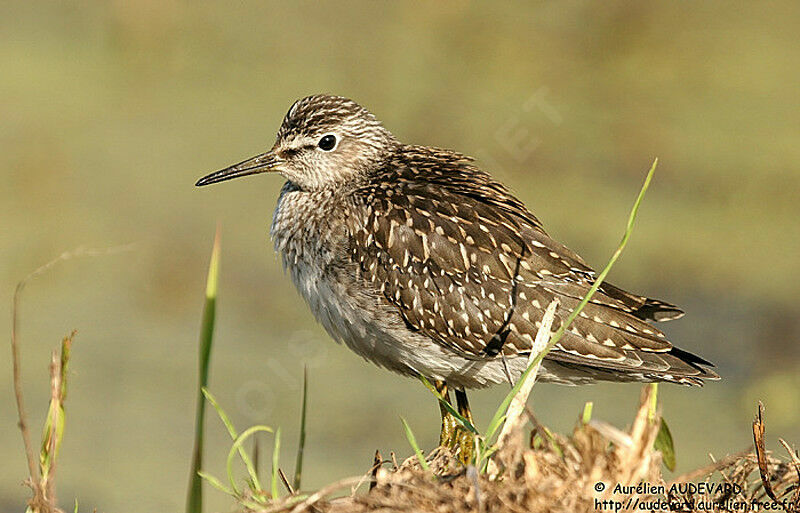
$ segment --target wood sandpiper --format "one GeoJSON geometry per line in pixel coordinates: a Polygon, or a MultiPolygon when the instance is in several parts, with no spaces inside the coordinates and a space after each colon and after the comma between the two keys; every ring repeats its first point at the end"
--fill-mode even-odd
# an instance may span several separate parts
{"type": "MultiPolygon", "coordinates": [[[[404,375],[427,377],[449,399],[448,387],[454,389],[460,413],[471,419],[465,390],[517,379],[527,366],[529,352],[547,306],[557,297],[561,306],[551,328],[555,331],[588,291],[597,276],[581,257],[550,237],[538,219],[508,189],[474,164],[473,159],[452,151],[402,143],[367,110],[348,98],[318,94],[295,101],[284,118],[272,149],[198,180],[198,187],[256,173],[277,172],[285,178],[270,231],[274,245],[294,283],[316,317],[331,336],[367,360],[404,375]]],[[[707,360],[673,346],[652,322],[678,318],[684,313],[672,304],[630,293],[605,282],[543,362],[536,380],[566,384],[584,384],[598,381],[633,382],[669,382],[692,385],[719,378],[707,360]]],[[[442,443],[453,442],[453,424],[443,408],[442,443]]]]}

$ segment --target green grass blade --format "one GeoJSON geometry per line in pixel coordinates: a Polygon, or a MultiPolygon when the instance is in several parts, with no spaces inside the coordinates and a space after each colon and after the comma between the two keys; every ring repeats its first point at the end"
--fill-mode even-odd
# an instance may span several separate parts
{"type": "Polygon", "coordinates": [[[199,473],[202,466],[204,438],[205,408],[205,402],[202,390],[208,385],[209,367],[214,329],[220,253],[220,229],[218,224],[216,232],[210,260],[207,278],[205,299],[202,318],[200,338],[199,379],[196,410],[195,439],[191,469],[190,482],[186,508],[186,513],[202,513],[203,506],[202,491],[202,485],[203,481],[199,473]]]}
{"type": "Polygon", "coordinates": [[[442,406],[452,415],[456,418],[462,426],[474,435],[478,435],[480,434],[476,427],[467,419],[458,412],[436,389],[425,377],[420,375],[419,378],[423,383],[436,397],[442,406]]]}
{"type": "MultiPolygon", "coordinates": [[[[225,411],[219,404],[214,395],[206,388],[202,388],[202,393],[215,410],[226,428],[232,440],[236,440],[240,435],[225,411]]],[[[239,446],[238,451],[243,462],[249,474],[252,485],[257,489],[261,488],[260,482],[258,478],[256,465],[253,464],[244,447],[239,446]]]]}
{"type": "Polygon", "coordinates": [[[557,453],[559,457],[563,458],[563,451],[552,432],[550,429],[543,425],[542,427],[547,439],[550,443],[553,450],[557,453]]]}
{"type": "Polygon", "coordinates": [[[591,421],[593,409],[593,401],[589,401],[585,403],[584,408],[581,419],[582,425],[587,425],[591,421]]]}
{"type": "Polygon", "coordinates": [[[426,471],[431,471],[430,467],[425,458],[410,427],[407,422],[403,417],[400,417],[401,421],[403,425],[406,437],[409,443],[415,452],[417,458],[422,468],[426,471]]]}
{"type": "Polygon", "coordinates": [[[650,398],[650,402],[648,406],[648,420],[652,422],[655,420],[656,415],[657,411],[658,397],[658,383],[651,383],[650,386],[652,393],[650,398]]]}
{"type": "Polygon", "coordinates": [[[235,440],[239,435],[224,409],[219,404],[215,396],[204,386],[201,391],[205,398],[213,407],[226,428],[232,440],[235,440]]]}
{"type": "Polygon", "coordinates": [[[215,477],[203,471],[198,471],[198,476],[205,480],[215,488],[230,496],[235,496],[233,490],[232,490],[224,485],[215,477]]]}
{"type": "MultiPolygon", "coordinates": [[[[255,471],[257,477],[259,473],[260,453],[260,447],[259,440],[256,436],[253,440],[253,447],[251,459],[253,467],[255,471]]],[[[255,483],[252,483],[254,487],[255,487],[255,483]]]]}
{"type": "Polygon", "coordinates": [[[505,414],[511,401],[518,391],[533,368],[537,367],[542,360],[557,343],[571,324],[601,285],[627,244],[633,229],[640,205],[649,186],[657,166],[658,161],[656,157],[649,171],[630,213],[624,234],[616,250],[605,267],[597,277],[584,298],[553,335],[545,348],[531,363],[520,377],[517,382],[501,403],[494,415],[487,430],[486,439],[489,443],[501,424],[501,419],[505,414]]]}
{"type": "Polygon", "coordinates": [[[272,499],[276,501],[279,497],[278,481],[279,473],[279,463],[280,441],[281,430],[278,426],[274,436],[274,444],[272,458],[271,490],[272,499]]]}
{"type": "Polygon", "coordinates": [[[226,462],[226,469],[231,488],[235,495],[241,496],[241,493],[237,487],[235,481],[235,477],[233,471],[233,463],[234,455],[238,452],[244,462],[254,486],[260,491],[261,487],[254,469],[250,460],[242,446],[245,440],[257,432],[266,432],[273,433],[273,428],[263,425],[257,425],[249,428],[240,434],[234,441],[230,449],[226,462]]]}
{"type": "Polygon", "coordinates": [[[671,471],[674,471],[676,466],[676,457],[673,438],[665,420],[662,418],[658,433],[654,442],[653,448],[661,452],[662,456],[662,461],[667,468],[671,471]]]}
{"type": "Polygon", "coordinates": [[[293,483],[293,487],[295,491],[299,490],[301,485],[303,459],[306,434],[307,403],[308,375],[307,366],[304,367],[303,382],[300,430],[293,483]]]}

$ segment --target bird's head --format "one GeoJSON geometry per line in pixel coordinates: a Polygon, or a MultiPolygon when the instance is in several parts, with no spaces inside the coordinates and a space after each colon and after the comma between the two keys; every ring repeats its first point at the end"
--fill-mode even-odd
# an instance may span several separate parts
{"type": "Polygon", "coordinates": [[[324,95],[315,95],[296,101],[285,116],[278,132],[276,141],[272,148],[266,152],[201,178],[195,185],[202,186],[256,173],[275,172],[279,173],[302,189],[313,190],[337,185],[351,181],[379,164],[399,144],[392,134],[367,110],[351,100],[343,97],[324,95]]]}

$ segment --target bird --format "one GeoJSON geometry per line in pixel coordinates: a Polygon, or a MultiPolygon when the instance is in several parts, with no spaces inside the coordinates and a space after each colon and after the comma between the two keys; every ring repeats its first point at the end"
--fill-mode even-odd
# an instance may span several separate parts
{"type": "MultiPolygon", "coordinates": [[[[278,173],[284,178],[269,232],[284,268],[314,315],[331,337],[367,360],[403,375],[428,379],[447,402],[453,389],[459,413],[472,420],[466,390],[516,381],[525,370],[547,306],[556,299],[559,305],[551,328],[554,333],[595,283],[598,274],[577,254],[550,236],[536,216],[504,185],[478,167],[473,158],[451,150],[402,143],[372,113],[351,99],[320,93],[297,100],[286,113],[271,149],[199,179],[197,187],[258,173],[278,173]]],[[[674,346],[653,322],[676,319],[685,313],[674,304],[625,291],[605,281],[541,363],[536,381],[578,385],[600,382],[668,382],[692,386],[720,378],[710,361],[674,346]]],[[[440,442],[452,446],[459,435],[443,405],[440,442]]]]}

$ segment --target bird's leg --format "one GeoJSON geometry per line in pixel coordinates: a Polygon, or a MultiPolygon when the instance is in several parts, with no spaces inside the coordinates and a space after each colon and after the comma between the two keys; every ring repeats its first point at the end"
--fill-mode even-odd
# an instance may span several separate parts
{"type": "MultiPolygon", "coordinates": [[[[470,464],[474,453],[474,435],[464,428],[461,424],[447,409],[440,401],[439,405],[442,418],[442,426],[440,436],[440,446],[450,449],[457,459],[465,465],[470,464]]],[[[465,391],[456,389],[455,393],[458,413],[471,423],[473,423],[472,416],[467,396],[465,391]]],[[[433,381],[433,385],[437,391],[448,403],[452,405],[447,384],[443,381],[433,381]]]]}
{"type": "Polygon", "coordinates": [[[460,414],[471,423],[473,423],[473,419],[469,403],[467,396],[466,391],[462,390],[455,390],[455,395],[457,402],[457,406],[459,414],[460,414]]]}
{"type": "MultiPolygon", "coordinates": [[[[454,437],[458,446],[457,451],[458,459],[465,465],[470,464],[474,453],[474,435],[458,423],[454,437]]],[[[455,389],[455,395],[459,414],[466,419],[469,423],[474,425],[474,423],[466,392],[465,390],[461,390],[455,389]]]]}
{"type": "MultiPolygon", "coordinates": [[[[440,446],[450,447],[453,442],[454,433],[457,425],[457,421],[449,412],[440,401],[439,405],[442,419],[442,423],[440,435],[440,446]]],[[[452,404],[450,398],[448,387],[445,381],[434,380],[433,384],[438,393],[449,403],[452,404]]]]}

